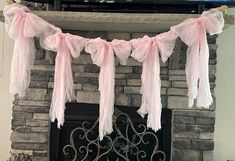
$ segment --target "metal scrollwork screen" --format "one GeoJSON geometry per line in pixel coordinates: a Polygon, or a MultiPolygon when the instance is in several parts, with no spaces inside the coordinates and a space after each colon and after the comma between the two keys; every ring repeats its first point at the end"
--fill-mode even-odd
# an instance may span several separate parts
{"type": "MultiPolygon", "coordinates": [[[[59,133],[67,137],[65,138],[61,137],[63,142],[58,151],[60,154],[59,158],[64,161],[168,161],[169,155],[164,149],[164,142],[162,138],[164,134],[161,130],[157,132],[147,129],[145,121],[137,115],[133,115],[134,111],[132,112],[123,112],[120,108],[116,108],[113,117],[113,133],[104,137],[102,141],[99,140],[98,129],[98,119],[96,116],[96,120],[92,121],[92,117],[85,120],[76,122],[72,121],[73,127],[70,120],[70,127],[65,130],[59,133]]],[[[62,129],[66,127],[66,124],[62,129]]]]}

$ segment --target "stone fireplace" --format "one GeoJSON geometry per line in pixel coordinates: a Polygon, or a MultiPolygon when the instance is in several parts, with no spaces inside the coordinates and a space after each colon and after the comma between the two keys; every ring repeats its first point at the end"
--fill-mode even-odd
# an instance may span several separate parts
{"type": "MultiPolygon", "coordinates": [[[[173,53],[169,60],[165,64],[161,64],[161,81],[162,87],[161,92],[163,109],[170,109],[172,113],[171,124],[171,140],[171,161],[213,161],[213,153],[214,145],[213,138],[215,118],[215,104],[211,106],[209,110],[201,108],[194,107],[190,109],[187,106],[187,88],[184,68],[185,70],[186,52],[187,46],[178,39],[173,53]]],[[[11,153],[15,154],[23,153],[31,155],[34,161],[48,161],[50,154],[49,147],[50,139],[50,131],[49,110],[53,87],[54,66],[56,53],[43,50],[40,46],[37,39],[35,40],[37,49],[36,54],[36,59],[32,70],[30,87],[27,91],[25,98],[15,98],[12,109],[12,116],[11,153]]],[[[130,57],[127,63],[124,67],[116,62],[115,91],[115,105],[124,106],[136,107],[140,106],[141,100],[141,95],[139,94],[141,83],[140,78],[142,69],[142,65],[130,57]]],[[[72,68],[74,79],[76,95],[79,103],[84,103],[99,104],[98,80],[99,68],[95,65],[93,65],[89,55],[83,51],[80,57],[72,61],[72,68]]],[[[68,32],[89,38],[93,38],[100,37],[107,40],[118,39],[123,39],[127,40],[142,37],[146,34],[150,36],[156,35],[157,33],[118,32],[86,31],[68,31],[68,32]]],[[[217,48],[216,41],[217,36],[208,36],[208,40],[210,51],[210,59],[209,63],[210,73],[210,82],[212,93],[214,93],[216,75],[216,52],[217,48]]]]}

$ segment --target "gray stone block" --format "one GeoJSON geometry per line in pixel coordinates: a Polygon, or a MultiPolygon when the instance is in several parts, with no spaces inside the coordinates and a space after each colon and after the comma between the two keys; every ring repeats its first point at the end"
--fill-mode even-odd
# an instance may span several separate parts
{"type": "Polygon", "coordinates": [[[129,79],[141,79],[141,74],[126,74],[126,78],[129,79]]]}
{"type": "Polygon", "coordinates": [[[185,132],[187,127],[186,124],[177,124],[175,123],[171,126],[173,126],[173,131],[174,133],[185,132]]]}
{"type": "Polygon", "coordinates": [[[172,87],[183,88],[187,88],[187,83],[184,81],[172,81],[172,87]]]}
{"type": "Polygon", "coordinates": [[[199,138],[199,139],[212,140],[213,140],[214,136],[214,135],[213,131],[212,133],[200,133],[199,138]]]}
{"type": "Polygon", "coordinates": [[[200,133],[191,132],[185,131],[186,132],[181,132],[175,133],[172,135],[176,138],[184,139],[185,138],[186,139],[199,138],[200,133]]]}
{"type": "Polygon", "coordinates": [[[117,68],[116,66],[115,72],[118,73],[133,73],[132,68],[132,67],[118,66],[117,68]]]}
{"type": "Polygon", "coordinates": [[[115,74],[115,78],[118,79],[125,79],[126,77],[126,75],[124,74],[115,74]]]}
{"type": "Polygon", "coordinates": [[[49,123],[49,121],[45,120],[26,120],[26,125],[33,127],[48,127],[49,123]]]}
{"type": "Polygon", "coordinates": [[[115,85],[120,85],[124,86],[128,83],[126,83],[126,79],[115,79],[115,85]]]}
{"type": "Polygon", "coordinates": [[[38,101],[43,100],[41,101],[45,100],[45,97],[47,93],[47,90],[45,89],[32,88],[28,88],[30,89],[27,89],[26,94],[24,98],[26,100],[40,100],[38,101]]]}
{"type": "Polygon", "coordinates": [[[174,116],[173,118],[173,122],[176,123],[190,124],[194,124],[194,117],[190,117],[178,116],[174,116]]]}
{"type": "Polygon", "coordinates": [[[44,133],[48,133],[49,129],[46,125],[45,127],[31,127],[31,132],[35,132],[44,133]]]}
{"type": "Polygon", "coordinates": [[[33,152],[33,156],[36,156],[47,157],[48,153],[46,150],[34,150],[33,152]]]}
{"type": "Polygon", "coordinates": [[[25,142],[26,143],[46,143],[48,140],[48,136],[46,134],[36,133],[24,133],[12,132],[11,135],[11,139],[10,137],[11,142],[16,142],[21,143],[25,142]]]}
{"type": "Polygon", "coordinates": [[[188,110],[188,99],[187,97],[173,96],[168,96],[168,108],[172,109],[179,108],[187,108],[188,110]]]}
{"type": "Polygon", "coordinates": [[[30,88],[37,88],[46,89],[48,86],[48,82],[36,81],[31,81],[29,87],[30,88]]]}
{"type": "Polygon", "coordinates": [[[98,78],[99,77],[99,73],[75,73],[75,77],[79,77],[92,78],[98,78]]]}
{"type": "Polygon", "coordinates": [[[20,100],[18,101],[18,105],[23,106],[32,106],[45,107],[49,107],[51,103],[48,101],[34,101],[36,100],[32,101],[20,100]]]}
{"type": "Polygon", "coordinates": [[[117,95],[121,93],[124,93],[124,87],[122,86],[115,86],[115,94],[117,95]]]}
{"type": "Polygon", "coordinates": [[[14,130],[14,131],[22,133],[29,133],[30,131],[30,127],[26,126],[18,126],[20,127],[16,127],[14,130]]]}
{"type": "Polygon", "coordinates": [[[140,87],[130,86],[125,86],[124,89],[124,93],[128,93],[139,94],[140,92],[140,87]]]}
{"type": "Polygon", "coordinates": [[[18,143],[14,142],[11,144],[11,148],[13,149],[20,150],[47,150],[48,148],[48,147],[47,143],[18,143]]]}
{"type": "Polygon", "coordinates": [[[127,81],[127,85],[132,86],[141,86],[141,79],[128,79],[127,81]]]}
{"type": "Polygon", "coordinates": [[[188,89],[180,88],[169,88],[167,91],[168,95],[181,96],[187,96],[188,89]]]}
{"type": "Polygon", "coordinates": [[[195,123],[201,125],[214,125],[215,123],[215,118],[213,117],[200,117],[195,119],[195,123]]]}
{"type": "Polygon", "coordinates": [[[85,83],[90,84],[92,84],[97,85],[98,83],[98,77],[96,78],[91,77],[87,78],[89,77],[83,78],[85,77],[76,76],[78,77],[74,77],[74,83],[79,84],[87,84],[85,83]]]}
{"type": "Polygon", "coordinates": [[[186,76],[181,75],[183,76],[176,75],[173,75],[171,76],[170,74],[169,79],[171,81],[186,81],[186,76]]]}
{"type": "Polygon", "coordinates": [[[34,113],[33,115],[33,119],[36,120],[49,120],[49,114],[45,113],[34,113]]]}
{"type": "Polygon", "coordinates": [[[100,96],[99,92],[87,91],[77,91],[77,101],[83,103],[99,103],[100,96]]]}
{"type": "Polygon", "coordinates": [[[49,160],[48,157],[34,156],[33,155],[32,161],[48,161],[49,160]]]}
{"type": "Polygon", "coordinates": [[[199,125],[187,125],[187,131],[200,132],[211,132],[209,133],[214,132],[214,126],[199,125]]]}
{"type": "Polygon", "coordinates": [[[214,142],[211,140],[206,140],[192,139],[191,148],[192,149],[203,151],[213,151],[214,147],[214,142]]]}
{"type": "Polygon", "coordinates": [[[12,109],[14,110],[12,111],[19,111],[33,113],[34,112],[38,112],[47,113],[49,110],[49,106],[47,107],[41,106],[43,107],[37,106],[18,106],[14,105],[12,109]]]}
{"type": "Polygon", "coordinates": [[[163,75],[167,75],[168,73],[168,68],[164,67],[163,66],[160,70],[160,74],[163,75]]]}
{"type": "Polygon", "coordinates": [[[115,105],[130,106],[131,101],[130,96],[130,94],[118,94],[115,98],[115,105]]]}
{"type": "Polygon", "coordinates": [[[131,105],[135,107],[140,107],[142,99],[142,95],[140,94],[131,94],[131,105]]]}
{"type": "Polygon", "coordinates": [[[173,142],[173,148],[182,149],[189,149],[190,148],[191,140],[192,139],[175,139],[173,142]]]}
{"type": "Polygon", "coordinates": [[[213,74],[212,75],[216,74],[217,70],[215,65],[209,65],[209,74],[213,74]]]}
{"type": "Polygon", "coordinates": [[[133,73],[141,74],[142,72],[142,66],[134,66],[133,69],[133,73]]]}
{"type": "Polygon", "coordinates": [[[99,73],[100,72],[100,68],[96,65],[92,64],[87,64],[85,65],[84,66],[84,71],[90,73],[99,73]]]}
{"type": "Polygon", "coordinates": [[[12,113],[13,119],[17,119],[15,120],[19,119],[17,120],[22,119],[32,119],[32,113],[24,112],[14,112],[12,113]]]}
{"type": "Polygon", "coordinates": [[[73,72],[82,73],[84,72],[84,65],[72,65],[72,70],[73,72]]]}
{"type": "Polygon", "coordinates": [[[72,59],[72,64],[93,64],[89,54],[81,54],[78,59],[72,59]]]}
{"type": "Polygon", "coordinates": [[[14,126],[22,126],[26,125],[26,121],[23,119],[18,120],[12,119],[11,123],[13,127],[14,126]]]}
{"type": "Polygon", "coordinates": [[[161,83],[161,87],[171,87],[171,82],[166,80],[162,80],[161,83]]]}
{"type": "Polygon", "coordinates": [[[127,61],[126,66],[142,66],[142,63],[141,63],[137,61],[131,57],[129,57],[127,61]]]}
{"type": "Polygon", "coordinates": [[[184,77],[185,73],[185,70],[169,70],[169,75],[183,75],[184,77]]]}
{"type": "Polygon", "coordinates": [[[214,157],[212,156],[214,156],[213,151],[203,151],[203,161],[214,161],[214,157]]]}
{"type": "Polygon", "coordinates": [[[98,91],[98,86],[97,85],[89,84],[83,84],[82,90],[87,91],[98,91]]]}
{"type": "Polygon", "coordinates": [[[202,155],[200,151],[190,150],[183,149],[181,150],[177,149],[173,149],[172,160],[173,161],[203,161],[201,160],[202,156],[202,155]]]}

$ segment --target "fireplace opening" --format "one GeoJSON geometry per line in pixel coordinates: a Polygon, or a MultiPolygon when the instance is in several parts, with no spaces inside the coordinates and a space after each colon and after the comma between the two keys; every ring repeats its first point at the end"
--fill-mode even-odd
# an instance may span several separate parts
{"type": "Polygon", "coordinates": [[[50,134],[50,161],[91,161],[95,160],[100,161],[134,161],[138,160],[143,161],[148,161],[152,160],[157,161],[170,161],[171,156],[171,122],[172,114],[170,109],[163,109],[161,118],[162,122],[162,129],[156,132],[146,128],[146,118],[141,118],[137,112],[138,107],[115,106],[115,111],[113,117],[113,133],[104,137],[103,141],[99,141],[98,124],[99,104],[66,103],[65,120],[63,127],[61,129],[57,129],[56,123],[51,123],[50,134]]]}

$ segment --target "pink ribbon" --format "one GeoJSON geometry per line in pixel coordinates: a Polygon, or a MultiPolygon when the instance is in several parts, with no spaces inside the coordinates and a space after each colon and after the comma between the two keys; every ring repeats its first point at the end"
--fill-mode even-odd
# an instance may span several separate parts
{"type": "Polygon", "coordinates": [[[217,34],[222,32],[223,24],[224,26],[224,21],[222,13],[214,9],[209,11],[204,12],[199,18],[195,19],[191,19],[187,20],[180,24],[171,28],[172,31],[177,33],[184,43],[185,43],[189,46],[187,50],[186,74],[186,76],[188,87],[188,93],[189,107],[193,107],[194,99],[197,98],[197,107],[203,107],[208,108],[213,103],[213,99],[211,95],[209,80],[208,66],[209,58],[209,51],[206,34],[207,32],[211,35],[217,34]],[[199,85],[198,83],[199,80],[199,85]]]}
{"type": "Polygon", "coordinates": [[[7,33],[9,34],[11,38],[15,40],[14,50],[13,55],[11,66],[11,70],[10,77],[11,80],[10,85],[10,93],[14,95],[17,94],[21,97],[25,95],[25,92],[29,85],[30,81],[31,67],[33,66],[35,54],[34,37],[39,36],[45,33],[54,32],[59,29],[51,25],[34,14],[29,13],[25,12],[30,10],[23,6],[16,4],[4,7],[5,24],[7,33]]]}
{"type": "Polygon", "coordinates": [[[169,33],[164,33],[151,38],[147,36],[145,36],[142,38],[131,40],[132,45],[133,49],[131,56],[138,61],[143,63],[142,75],[141,76],[142,85],[140,93],[142,94],[142,103],[138,112],[143,118],[148,113],[147,127],[151,128],[155,131],[161,128],[161,109],[162,109],[160,92],[161,88],[160,75],[160,61],[159,56],[161,55],[162,62],[165,62],[172,53],[174,48],[175,43],[176,35],[171,32],[167,32],[169,33]]]}
{"type": "Polygon", "coordinates": [[[78,58],[80,55],[80,53],[83,49],[87,41],[87,39],[69,34],[65,34],[61,32],[57,32],[56,34],[46,37],[44,44],[45,47],[50,50],[57,51],[57,53],[55,65],[54,84],[54,88],[52,98],[50,110],[50,117],[52,122],[54,122],[56,118],[57,120],[58,129],[64,122],[64,116],[65,104],[67,101],[71,101],[76,99],[74,92],[74,85],[71,66],[71,54],[74,58],[78,58]]]}
{"type": "Polygon", "coordinates": [[[106,134],[110,134],[113,130],[112,125],[112,117],[114,109],[114,97],[115,71],[114,52],[117,57],[123,66],[126,62],[128,57],[129,57],[131,49],[131,45],[128,41],[120,40],[113,40],[112,42],[108,42],[99,38],[97,38],[89,41],[85,48],[86,52],[90,53],[93,63],[100,67],[99,82],[100,99],[99,120],[99,133],[100,139],[101,141],[106,134]]]}

